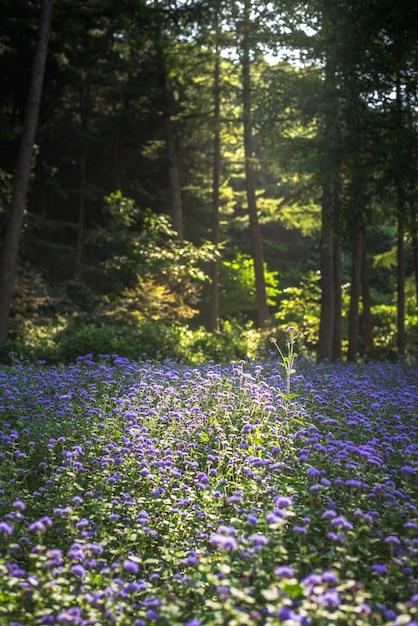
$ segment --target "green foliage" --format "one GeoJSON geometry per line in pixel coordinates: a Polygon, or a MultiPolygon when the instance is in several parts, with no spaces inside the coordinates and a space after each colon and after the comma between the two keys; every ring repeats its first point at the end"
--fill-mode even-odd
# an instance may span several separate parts
{"type": "Polygon", "coordinates": [[[42,361],[49,363],[73,363],[78,357],[90,354],[94,357],[105,354],[115,354],[134,361],[146,358],[161,360],[170,359],[192,363],[202,363],[209,360],[220,362],[252,358],[265,351],[267,342],[266,333],[260,333],[250,322],[244,327],[233,321],[221,321],[219,331],[212,333],[201,327],[193,329],[186,325],[170,324],[157,320],[150,320],[135,324],[117,323],[105,318],[100,325],[88,322],[82,316],[69,321],[58,317],[54,323],[33,325],[28,322],[18,338],[8,340],[3,353],[3,362],[10,362],[17,358],[31,362],[42,361]]]}
{"type": "Polygon", "coordinates": [[[183,327],[181,334],[181,345],[185,353],[184,360],[200,363],[211,360],[219,363],[242,359],[253,358],[261,352],[266,343],[265,336],[258,331],[251,322],[241,325],[235,321],[221,320],[219,330],[215,332],[209,332],[203,326],[193,330],[183,327]]]}
{"type": "Polygon", "coordinates": [[[281,360],[281,365],[284,369],[286,373],[286,387],[287,395],[290,396],[290,391],[291,377],[295,372],[294,366],[296,355],[294,348],[297,338],[299,334],[293,326],[289,326],[286,330],[286,344],[287,350],[284,352],[281,348],[276,338],[274,337],[270,337],[270,341],[275,347],[279,353],[281,360]]]}
{"type": "Polygon", "coordinates": [[[116,354],[132,360],[139,360],[145,355],[153,358],[157,358],[162,355],[172,357],[176,355],[176,349],[178,341],[178,331],[166,327],[158,323],[146,324],[137,328],[124,325],[111,325],[99,327],[90,325],[74,325],[64,330],[56,339],[58,360],[67,363],[73,361],[80,355],[91,354],[96,357],[100,354],[116,354]]]}
{"type": "Polygon", "coordinates": [[[301,341],[305,349],[309,353],[313,353],[317,343],[318,337],[320,310],[320,288],[319,283],[320,277],[319,272],[310,272],[301,281],[298,287],[290,287],[283,290],[283,295],[279,302],[279,309],[275,316],[276,323],[281,327],[287,327],[291,326],[296,328],[300,335],[301,341]]]}
{"type": "MultiPolygon", "coordinates": [[[[197,246],[187,241],[179,241],[168,216],[155,214],[149,209],[140,211],[132,199],[125,198],[119,191],[106,198],[106,210],[110,217],[109,227],[98,227],[89,234],[89,241],[98,249],[102,258],[99,268],[99,282],[110,306],[104,306],[104,311],[109,317],[115,309],[120,322],[125,309],[127,318],[132,316],[138,321],[161,319],[169,323],[186,321],[198,313],[196,305],[199,299],[202,285],[209,280],[203,268],[217,254],[214,245],[207,243],[197,246]]],[[[95,280],[97,270],[91,275],[91,280],[95,280]]]]}
{"type": "MultiPolygon", "coordinates": [[[[255,285],[254,266],[251,257],[244,253],[237,252],[232,260],[221,260],[220,267],[220,317],[230,319],[251,319],[254,315],[256,308],[256,292],[255,285]]],[[[278,288],[278,272],[269,270],[264,263],[267,298],[267,302],[269,306],[275,306],[280,292],[278,288]]]]}

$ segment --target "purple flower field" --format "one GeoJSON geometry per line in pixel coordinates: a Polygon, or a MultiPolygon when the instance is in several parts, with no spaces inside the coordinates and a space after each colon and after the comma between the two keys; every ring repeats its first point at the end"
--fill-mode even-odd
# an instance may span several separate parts
{"type": "Polygon", "coordinates": [[[209,363],[198,367],[148,361],[136,363],[105,355],[98,363],[85,356],[72,365],[59,367],[18,363],[0,370],[0,624],[9,626],[62,624],[139,626],[151,624],[192,626],[221,625],[418,625],[418,368],[416,364],[317,364],[299,361],[292,379],[292,395],[287,394],[282,369],[275,358],[263,363],[242,361],[225,366],[209,363]]]}

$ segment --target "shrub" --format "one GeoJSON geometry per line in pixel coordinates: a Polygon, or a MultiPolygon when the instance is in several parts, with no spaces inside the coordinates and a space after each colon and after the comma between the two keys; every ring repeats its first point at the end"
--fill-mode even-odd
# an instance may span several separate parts
{"type": "Polygon", "coordinates": [[[178,348],[179,342],[179,330],[174,327],[168,327],[158,322],[146,323],[137,327],[125,325],[116,325],[100,326],[86,325],[79,327],[71,327],[65,330],[57,339],[57,360],[68,362],[75,360],[78,356],[89,354],[96,356],[100,354],[115,354],[133,360],[139,360],[145,355],[150,358],[176,358],[180,356],[178,348]]]}

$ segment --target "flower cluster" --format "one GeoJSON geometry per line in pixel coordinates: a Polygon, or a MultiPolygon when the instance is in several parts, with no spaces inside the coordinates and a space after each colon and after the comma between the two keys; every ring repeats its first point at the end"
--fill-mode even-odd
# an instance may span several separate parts
{"type": "Polygon", "coordinates": [[[18,626],[52,624],[113,624],[193,626],[236,624],[260,625],[337,623],[416,626],[418,622],[418,369],[408,364],[332,365],[299,361],[290,398],[276,362],[191,366],[147,361],[135,363],[106,354],[98,363],[86,357],[67,367],[21,364],[0,370],[0,598],[0,622],[18,626]]]}

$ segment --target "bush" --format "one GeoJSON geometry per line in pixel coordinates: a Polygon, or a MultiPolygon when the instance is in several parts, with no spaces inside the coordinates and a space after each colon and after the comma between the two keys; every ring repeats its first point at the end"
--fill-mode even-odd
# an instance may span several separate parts
{"type": "Polygon", "coordinates": [[[150,358],[179,358],[179,330],[174,327],[168,327],[158,322],[154,323],[147,323],[137,327],[125,325],[117,325],[99,326],[87,325],[79,327],[71,327],[62,332],[57,338],[57,360],[67,363],[74,360],[79,356],[90,354],[96,357],[100,354],[117,354],[130,360],[138,360],[146,356],[150,358]]]}
{"type": "Polygon", "coordinates": [[[235,322],[225,321],[221,321],[219,331],[213,333],[208,331],[202,326],[195,330],[183,329],[181,339],[181,345],[184,359],[188,361],[192,361],[200,363],[210,360],[220,363],[243,359],[254,358],[258,353],[264,344],[268,346],[267,338],[249,322],[245,327],[235,322]]]}

